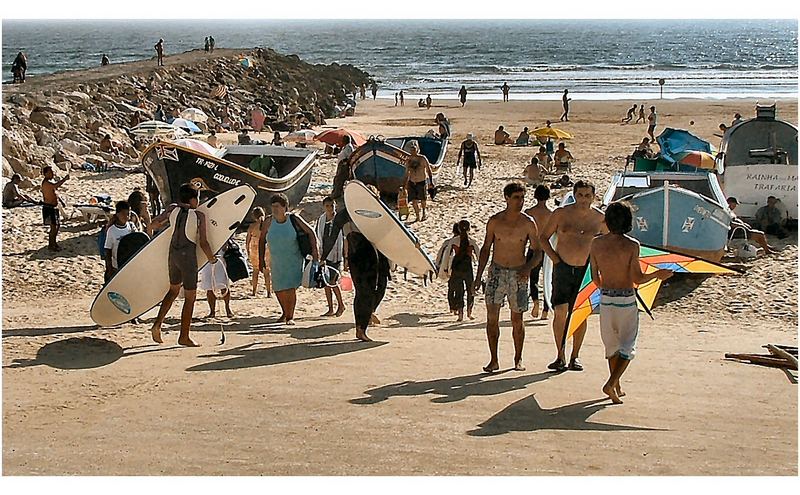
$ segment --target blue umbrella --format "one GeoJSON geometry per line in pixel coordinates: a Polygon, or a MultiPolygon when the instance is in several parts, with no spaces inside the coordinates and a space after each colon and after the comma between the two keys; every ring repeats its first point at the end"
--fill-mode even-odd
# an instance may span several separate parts
{"type": "Polygon", "coordinates": [[[202,133],[201,129],[193,122],[189,120],[181,118],[177,118],[170,123],[174,126],[185,129],[193,133],[202,133]]]}

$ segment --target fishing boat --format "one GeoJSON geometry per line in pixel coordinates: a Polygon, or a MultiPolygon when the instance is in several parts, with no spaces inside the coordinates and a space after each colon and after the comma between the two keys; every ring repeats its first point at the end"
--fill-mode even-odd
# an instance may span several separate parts
{"type": "Polygon", "coordinates": [[[420,154],[425,156],[431,164],[434,179],[438,176],[447,150],[448,140],[431,137],[407,137],[385,138],[378,136],[371,136],[366,143],[356,149],[351,158],[355,178],[366,184],[374,185],[384,196],[395,196],[402,185],[406,170],[405,163],[410,155],[408,151],[414,141],[418,144],[420,154]]]}
{"type": "Polygon", "coordinates": [[[197,140],[186,139],[172,142],[162,141],[150,145],[142,154],[142,163],[146,172],[154,181],[160,193],[162,203],[166,205],[177,200],[179,187],[183,184],[188,183],[219,193],[243,184],[248,184],[256,190],[257,194],[253,205],[263,207],[269,211],[271,196],[276,193],[285,193],[291,206],[298,205],[307,192],[316,160],[316,151],[303,148],[292,148],[264,145],[232,145],[217,149],[197,140]]]}
{"type": "Polygon", "coordinates": [[[724,167],[724,189],[728,195],[736,197],[739,203],[737,214],[742,217],[753,217],[759,207],[765,205],[768,196],[774,196],[781,200],[786,210],[786,217],[796,220],[798,216],[798,195],[797,191],[798,171],[798,130],[793,124],[776,119],[776,105],[756,107],[756,117],[742,122],[725,131],[720,147],[720,153],[724,167]]]}
{"type": "Polygon", "coordinates": [[[644,244],[659,247],[712,261],[719,261],[724,254],[732,217],[716,175],[712,173],[668,171],[629,171],[615,174],[603,201],[604,206],[621,199],[630,203],[633,211],[633,228],[631,235],[644,244]]]}

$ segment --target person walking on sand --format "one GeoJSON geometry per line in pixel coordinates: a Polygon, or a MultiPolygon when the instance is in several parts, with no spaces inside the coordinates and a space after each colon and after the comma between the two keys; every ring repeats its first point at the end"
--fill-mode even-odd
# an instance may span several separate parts
{"type": "MultiPolygon", "coordinates": [[[[547,206],[547,202],[550,197],[550,189],[543,185],[538,185],[534,191],[534,199],[536,199],[536,204],[524,212],[536,222],[537,226],[546,226],[552,214],[552,210],[547,206]]],[[[530,274],[530,293],[533,304],[531,311],[531,316],[538,319],[540,307],[538,282],[541,269],[543,265],[544,258],[542,257],[539,263],[532,268],[530,274]]],[[[550,309],[547,300],[543,298],[543,310],[541,314],[541,319],[546,321],[550,309]]],[[[529,257],[536,253],[529,251],[529,257]]]]}
{"type": "Polygon", "coordinates": [[[469,220],[460,220],[458,224],[458,236],[456,241],[450,245],[451,253],[449,257],[449,262],[448,297],[450,309],[458,315],[457,321],[461,322],[464,318],[464,297],[466,293],[466,302],[467,316],[470,320],[475,319],[472,315],[474,303],[474,276],[472,263],[480,249],[476,242],[469,236],[470,224],[469,220]]]}
{"type": "Polygon", "coordinates": [[[196,294],[198,274],[197,244],[186,236],[187,227],[197,231],[197,240],[209,263],[216,263],[217,259],[211,250],[207,237],[207,220],[204,214],[196,210],[199,203],[199,191],[188,184],[182,184],[179,190],[179,203],[173,203],[161,214],[154,218],[148,227],[148,233],[152,239],[153,232],[169,221],[173,210],[178,210],[168,252],[168,268],[170,287],[162,301],[155,321],[151,329],[152,340],[162,344],[161,327],[167,314],[178,295],[182,286],[184,290],[184,304],[182,310],[178,345],[193,347],[199,346],[190,339],[190,329],[196,294]]]}
{"type": "Polygon", "coordinates": [[[352,175],[352,171],[350,159],[355,149],[352,143],[349,135],[345,135],[342,140],[343,144],[342,148],[337,156],[338,161],[336,171],[332,183],[332,188],[331,197],[338,202],[343,202],[343,191],[345,182],[351,179],[352,175]]]}
{"type": "Polygon", "coordinates": [[[607,233],[602,212],[591,205],[595,198],[595,186],[587,181],[579,180],[573,185],[574,203],[555,210],[541,232],[541,243],[544,250],[553,262],[552,289],[551,301],[554,311],[553,330],[557,356],[556,360],[548,365],[549,369],[560,371],[568,369],[575,371],[582,371],[583,367],[579,360],[579,354],[586,332],[586,322],[582,323],[573,335],[573,347],[568,368],[565,361],[566,333],[567,316],[572,309],[586,270],[592,240],[597,234],[607,233]],[[558,235],[557,247],[553,249],[549,238],[554,234],[558,235]]]}
{"type": "Polygon", "coordinates": [[[637,105],[635,103],[627,112],[626,117],[621,120],[622,123],[630,123],[630,122],[633,118],[633,117],[636,113],[637,109],[637,105]]]}
{"type": "Polygon", "coordinates": [[[154,46],[154,48],[157,54],[157,64],[158,66],[162,66],[164,65],[163,61],[164,49],[164,41],[162,37],[154,46]]]}
{"type": "Polygon", "coordinates": [[[645,112],[645,105],[641,104],[639,107],[638,117],[635,123],[644,122],[646,121],[645,112]]]}
{"type": "Polygon", "coordinates": [[[398,105],[398,94],[399,93],[395,92],[395,107],[399,106],[398,105]]]}
{"type": "Polygon", "coordinates": [[[650,142],[655,142],[654,132],[656,128],[657,124],[657,120],[658,116],[657,115],[655,106],[650,106],[650,113],[647,118],[648,122],[648,127],[647,132],[650,137],[650,142]]]}
{"type": "Polygon", "coordinates": [[[480,254],[473,290],[477,291],[481,284],[481,278],[489,260],[490,253],[494,247],[486,283],[485,296],[487,311],[487,337],[490,354],[490,362],[482,369],[489,373],[499,370],[498,350],[500,331],[499,322],[500,310],[507,297],[511,312],[512,332],[515,350],[514,361],[514,370],[525,371],[522,356],[525,333],[523,315],[528,309],[528,279],[531,268],[537,264],[542,256],[539,244],[539,235],[536,223],[532,218],[522,212],[526,187],[519,182],[511,182],[504,187],[503,192],[506,203],[505,210],[492,216],[487,223],[485,239],[480,254]],[[526,261],[526,251],[529,247],[536,254],[526,261]]]}
{"type": "Polygon", "coordinates": [[[371,93],[374,101],[376,99],[377,93],[378,88],[376,82],[373,81],[371,85],[371,93]]]}
{"type": "Polygon", "coordinates": [[[610,232],[592,240],[590,251],[591,275],[593,281],[601,291],[600,308],[600,333],[609,367],[610,376],[601,389],[615,404],[622,404],[621,397],[625,395],[621,388],[620,379],[635,356],[639,322],[636,293],[635,287],[655,278],[666,281],[672,274],[671,270],[661,269],[648,274],[642,273],[639,259],[640,245],[638,241],[627,235],[632,229],[632,211],[626,203],[614,202],[607,207],[605,214],[605,224],[610,232]]]}
{"type": "Polygon", "coordinates": [[[400,105],[401,107],[404,106],[404,91],[402,90],[401,89],[399,93],[400,105]]]}
{"type": "Polygon", "coordinates": [[[316,226],[316,235],[320,242],[320,252],[328,252],[327,257],[322,259],[322,265],[334,269],[334,273],[330,273],[330,279],[326,282],[335,284],[331,287],[327,283],[324,289],[329,310],[321,316],[340,316],[346,311],[338,281],[343,259],[346,255],[347,249],[346,242],[341,230],[335,238],[332,234],[333,230],[333,222],[336,212],[336,206],[333,198],[327,196],[323,200],[324,213],[318,218],[316,226]],[[333,294],[337,301],[337,309],[334,313],[333,304],[333,294]]]}
{"type": "Polygon", "coordinates": [[[424,221],[426,217],[427,180],[429,177],[431,188],[434,184],[431,166],[427,158],[423,155],[419,155],[419,145],[416,141],[412,141],[410,148],[410,156],[406,161],[406,172],[403,180],[415,213],[415,221],[424,221]],[[422,213],[421,219],[419,205],[421,201],[422,213]]]}
{"type": "Polygon", "coordinates": [[[259,249],[258,245],[261,232],[263,228],[265,213],[262,207],[255,207],[252,213],[253,221],[248,228],[245,243],[248,259],[252,268],[253,273],[251,282],[252,286],[252,295],[254,298],[257,294],[259,274],[263,274],[264,281],[266,289],[266,297],[271,298],[271,292],[270,254],[269,249],[265,248],[265,262],[263,267],[260,267],[259,254],[259,249]]]}
{"type": "Polygon", "coordinates": [[[560,118],[561,121],[569,121],[569,103],[571,100],[571,98],[568,98],[568,89],[565,89],[562,96],[562,100],[563,112],[560,118]]]}
{"type": "Polygon", "coordinates": [[[48,249],[52,251],[60,251],[61,249],[57,244],[56,240],[60,225],[59,203],[61,200],[58,195],[57,190],[70,178],[69,174],[65,175],[61,180],[55,181],[53,167],[48,165],[42,169],[43,177],[43,181],[41,187],[43,197],[42,210],[43,221],[45,225],[49,225],[49,238],[48,249]]]}
{"type": "Polygon", "coordinates": [[[503,100],[504,102],[508,102],[509,98],[509,92],[510,88],[507,83],[508,82],[504,82],[504,83],[500,88],[502,92],[503,96],[503,100]]]}
{"type": "Polygon", "coordinates": [[[456,164],[457,169],[463,155],[463,167],[464,183],[465,187],[470,187],[474,179],[474,172],[476,168],[480,169],[482,164],[478,143],[476,142],[473,133],[468,133],[465,140],[461,144],[456,164]]]}
{"type": "Polygon", "coordinates": [[[430,94],[428,94],[425,100],[425,103],[426,109],[430,109],[432,104],[432,99],[430,94]]]}
{"type": "Polygon", "coordinates": [[[105,267],[104,282],[107,283],[116,273],[119,269],[117,254],[121,238],[137,230],[131,219],[130,204],[126,201],[118,201],[115,206],[115,213],[112,218],[110,225],[106,227],[106,236],[104,244],[104,253],[105,267]]]}
{"type": "Polygon", "coordinates": [[[459,95],[459,99],[461,103],[461,106],[464,107],[467,99],[467,90],[464,84],[462,86],[458,94],[459,95]]]}

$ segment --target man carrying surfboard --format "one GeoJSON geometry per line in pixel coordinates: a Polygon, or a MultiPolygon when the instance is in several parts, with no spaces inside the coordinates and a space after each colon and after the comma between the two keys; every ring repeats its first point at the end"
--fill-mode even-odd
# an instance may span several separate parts
{"type": "Polygon", "coordinates": [[[170,289],[163,299],[156,319],[151,330],[153,340],[158,343],[163,343],[161,336],[161,326],[179,292],[182,285],[184,290],[184,304],[181,316],[181,324],[178,345],[193,347],[200,346],[190,339],[189,334],[197,287],[199,261],[196,252],[196,244],[187,235],[187,230],[196,228],[196,238],[209,263],[216,263],[217,259],[209,244],[206,233],[207,229],[206,218],[204,214],[196,210],[199,203],[199,191],[188,184],[182,184],[179,190],[179,203],[172,204],[161,214],[153,218],[148,228],[150,234],[169,220],[173,210],[178,209],[169,249],[168,262],[170,289]]]}
{"type": "Polygon", "coordinates": [[[506,204],[505,210],[492,216],[486,225],[486,236],[480,252],[479,263],[473,288],[477,292],[481,285],[481,278],[489,260],[490,251],[494,248],[486,282],[485,296],[487,309],[487,337],[490,353],[490,363],[482,369],[489,373],[499,370],[498,349],[500,332],[499,323],[500,311],[507,297],[510,307],[515,351],[514,362],[514,370],[525,371],[522,356],[525,333],[523,315],[528,309],[529,302],[528,281],[530,271],[542,258],[537,225],[531,217],[522,212],[524,202],[525,188],[521,183],[511,182],[504,187],[503,191],[506,204]],[[529,246],[535,255],[526,261],[526,251],[529,246]]]}
{"type": "Polygon", "coordinates": [[[408,192],[408,198],[412,203],[415,213],[415,221],[424,221],[426,218],[426,208],[427,184],[426,179],[430,178],[430,186],[434,186],[432,171],[430,163],[425,156],[419,154],[419,146],[417,142],[413,140],[409,150],[410,156],[406,162],[406,171],[404,179],[404,183],[408,192]],[[419,202],[422,207],[422,217],[420,218],[419,202]]]}

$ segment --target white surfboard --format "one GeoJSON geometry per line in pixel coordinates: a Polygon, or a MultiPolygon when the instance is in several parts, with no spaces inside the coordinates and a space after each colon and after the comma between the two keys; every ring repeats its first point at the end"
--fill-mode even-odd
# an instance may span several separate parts
{"type": "Polygon", "coordinates": [[[351,219],[366,238],[392,262],[407,269],[411,272],[420,276],[429,276],[435,279],[435,266],[430,257],[421,246],[417,247],[419,240],[397,217],[387,206],[360,181],[349,181],[344,190],[344,199],[346,207],[351,219]]]}
{"type": "MultiPolygon", "coordinates": [[[[553,263],[549,256],[546,254],[544,255],[543,268],[544,286],[543,288],[544,298],[549,308],[553,308],[551,301],[552,289],[553,263]]],[[[562,200],[558,208],[566,206],[576,202],[572,192],[568,192],[562,200]]],[[[549,240],[552,247],[556,249],[558,242],[558,236],[554,233],[549,240]]]]}
{"type": "MultiPolygon", "coordinates": [[[[159,234],[122,267],[95,298],[90,311],[92,320],[100,326],[115,326],[131,320],[145,313],[157,305],[169,290],[168,261],[168,254],[176,217],[179,210],[175,209],[170,216],[170,226],[159,234]]],[[[233,235],[241,222],[249,211],[256,196],[255,190],[248,185],[243,185],[224,192],[200,205],[197,210],[204,213],[207,219],[207,236],[212,252],[216,253],[233,235]]],[[[205,265],[206,256],[198,244],[197,248],[198,270],[205,265]]],[[[187,221],[187,235],[191,219],[193,215],[187,221]]],[[[192,229],[192,239],[196,236],[196,229],[192,229]]]]}

